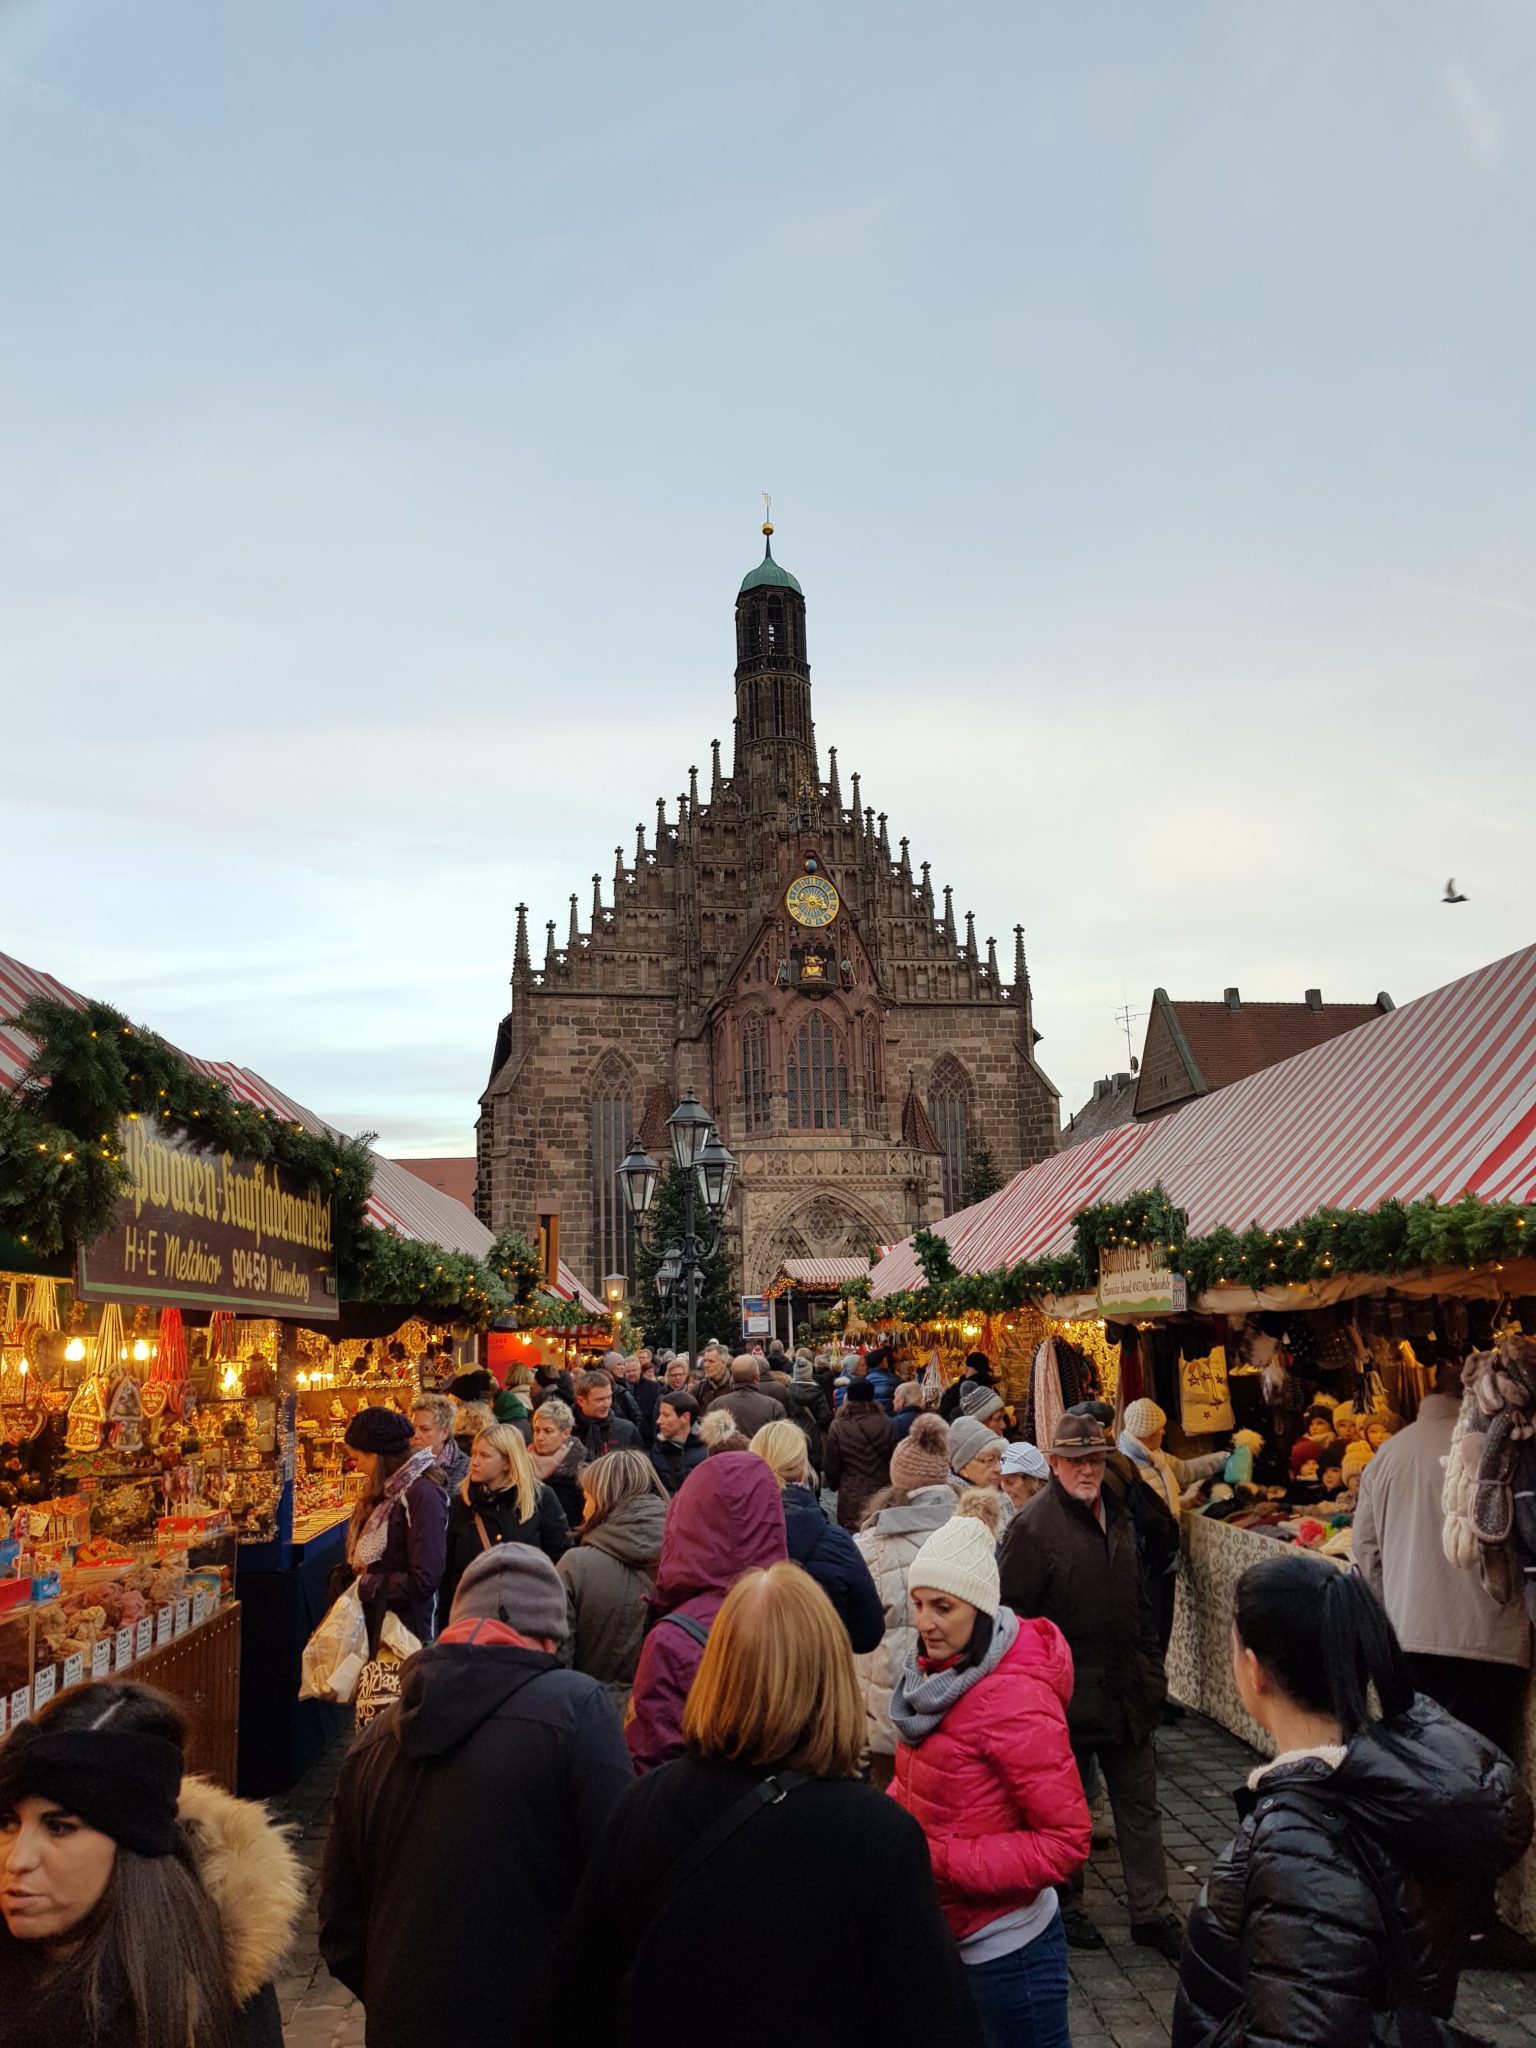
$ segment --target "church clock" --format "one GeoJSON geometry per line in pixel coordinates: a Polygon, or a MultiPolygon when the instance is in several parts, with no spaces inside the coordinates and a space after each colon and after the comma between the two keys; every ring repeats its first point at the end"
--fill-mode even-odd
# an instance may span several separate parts
{"type": "Polygon", "coordinates": [[[840,907],[840,897],[831,880],[820,874],[808,874],[795,878],[786,892],[785,903],[789,916],[799,925],[815,929],[823,928],[834,922],[840,907]]]}

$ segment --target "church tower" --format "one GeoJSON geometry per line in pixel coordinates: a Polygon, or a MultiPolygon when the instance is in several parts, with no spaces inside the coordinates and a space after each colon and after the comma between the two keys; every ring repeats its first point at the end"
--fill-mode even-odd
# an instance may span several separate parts
{"type": "Polygon", "coordinates": [[[805,601],[799,581],[773,559],[771,544],[774,526],[764,519],[765,556],[761,564],[744,578],[736,601],[736,705],[733,777],[750,792],[754,807],[766,811],[779,799],[792,802],[804,785],[818,782],[807,651],[805,601]]]}
{"type": "Polygon", "coordinates": [[[563,1257],[589,1285],[633,1269],[634,1246],[614,1177],[634,1132],[662,1152],[667,1114],[689,1086],[714,1115],[739,1167],[727,1238],[743,1292],[759,1292],[786,1257],[861,1255],[965,1204],[970,1157],[982,1144],[1005,1175],[1050,1154],[1058,1140],[1056,1092],[1036,1060],[1033,997],[1019,932],[1012,981],[1004,981],[994,939],[982,940],[902,837],[893,845],[888,821],[830,748],[823,780],[812,719],[804,592],[772,553],[773,524],[763,522],[764,555],[735,596],[734,747],[729,767],[712,741],[707,778],[695,764],[680,772],[675,810],[658,798],[653,823],[614,823],[634,838],[613,852],[611,901],[595,874],[588,930],[573,896],[565,946],[548,920],[541,961],[523,908],[517,912],[509,1007],[500,1024],[478,1128],[477,1212],[494,1229],[531,1229],[537,1216],[559,1215],[563,1257]]]}

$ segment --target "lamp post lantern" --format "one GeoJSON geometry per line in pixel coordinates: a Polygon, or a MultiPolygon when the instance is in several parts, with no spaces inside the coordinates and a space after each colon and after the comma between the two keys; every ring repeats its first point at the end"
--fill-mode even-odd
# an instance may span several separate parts
{"type": "MultiPolygon", "coordinates": [[[[736,1162],[719,1137],[714,1121],[690,1087],[668,1120],[667,1127],[676,1166],[683,1182],[683,1240],[667,1247],[657,1268],[656,1285],[663,1300],[670,1296],[675,1329],[678,1291],[681,1287],[686,1310],[688,1359],[691,1367],[696,1363],[698,1282],[702,1265],[716,1251],[735,1176],[736,1162]],[[708,1226],[707,1238],[698,1232],[695,1203],[702,1202],[708,1226]]],[[[641,1241],[645,1242],[645,1220],[654,1199],[660,1170],[637,1135],[617,1171],[624,1199],[641,1241]]]]}

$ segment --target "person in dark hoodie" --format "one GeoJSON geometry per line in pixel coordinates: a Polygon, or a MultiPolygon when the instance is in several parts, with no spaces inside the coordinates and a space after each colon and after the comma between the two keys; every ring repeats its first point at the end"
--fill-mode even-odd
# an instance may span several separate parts
{"type": "Polygon", "coordinates": [[[550,1560],[530,1545],[513,1543],[493,1548],[474,1560],[460,1581],[447,1629],[406,1668],[401,1697],[368,1727],[342,1765],[325,1851],[319,1897],[320,1950],[330,1970],[366,2007],[366,2048],[418,2048],[441,2039],[457,2048],[502,2048],[515,2034],[514,1991],[496,1959],[505,1957],[511,1928],[518,1955],[536,1962],[564,1920],[598,1838],[633,1776],[616,1709],[603,1683],[558,1662],[568,1623],[566,1592],[550,1560]],[[455,1944],[477,1964],[449,1974],[424,1964],[418,1935],[432,1901],[451,1913],[455,1944]]]}
{"type": "Polygon", "coordinates": [[[635,1674],[632,1715],[624,1732],[636,1772],[645,1772],[683,1752],[683,1707],[713,1622],[730,1587],[743,1571],[787,1560],[785,1522],[777,1486],[764,1462],[746,1452],[728,1451],[707,1459],[677,1494],[667,1516],[649,1626],[635,1674]]]}
{"type": "Polygon", "coordinates": [[[1388,2038],[1410,2040],[1454,2009],[1468,1882],[1495,1880],[1519,1858],[1532,1837],[1532,1803],[1504,1753],[1414,1689],[1392,1626],[1364,1583],[1317,1558],[1293,1552],[1248,1567],[1236,1587],[1232,1636],[1233,1677],[1245,1708],[1273,1736],[1280,1754],[1255,1770],[1238,1798],[1240,1832],[1220,1857],[1191,1915],[1180,1966],[1172,2029],[1173,2048],[1332,2048],[1388,2038]]]}
{"type": "Polygon", "coordinates": [[[811,1486],[811,1474],[806,1439],[796,1423],[785,1418],[758,1431],[751,1441],[751,1451],[767,1465],[780,1489],[785,1518],[788,1557],[822,1587],[846,1629],[855,1655],[871,1652],[884,1637],[884,1609],[868,1566],[848,1532],[829,1522],[811,1486]]]}
{"type": "Polygon", "coordinates": [[[960,1377],[945,1388],[940,1398],[939,1411],[941,1418],[950,1423],[959,1412],[962,1398],[968,1387],[975,1385],[991,1388],[993,1384],[992,1367],[986,1353],[974,1352],[966,1356],[960,1377]]]}

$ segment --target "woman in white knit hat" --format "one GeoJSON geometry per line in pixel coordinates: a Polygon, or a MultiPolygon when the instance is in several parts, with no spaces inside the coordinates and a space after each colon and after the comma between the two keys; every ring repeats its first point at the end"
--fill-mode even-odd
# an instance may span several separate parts
{"type": "Polygon", "coordinates": [[[1144,1397],[1129,1403],[1124,1412],[1118,1448],[1137,1465],[1140,1478],[1166,1497],[1167,1504],[1176,1521],[1182,1510],[1186,1490],[1221,1472],[1229,1453],[1223,1451],[1182,1461],[1162,1449],[1168,1419],[1165,1411],[1154,1401],[1144,1397]]]}
{"type": "Polygon", "coordinates": [[[962,1513],[944,1524],[921,1546],[907,1573],[917,1640],[892,1693],[890,1716],[897,1738],[894,1796],[924,1826],[944,1914],[958,1945],[991,2048],[1069,2048],[1066,1947],[1055,1889],[1087,1860],[1090,1835],[1088,1812],[1067,1734],[1066,1707],[1072,1691],[1072,1660],[1064,1638],[1052,1622],[1020,1618],[1001,1604],[992,1538],[981,1522],[962,1513]]]}

